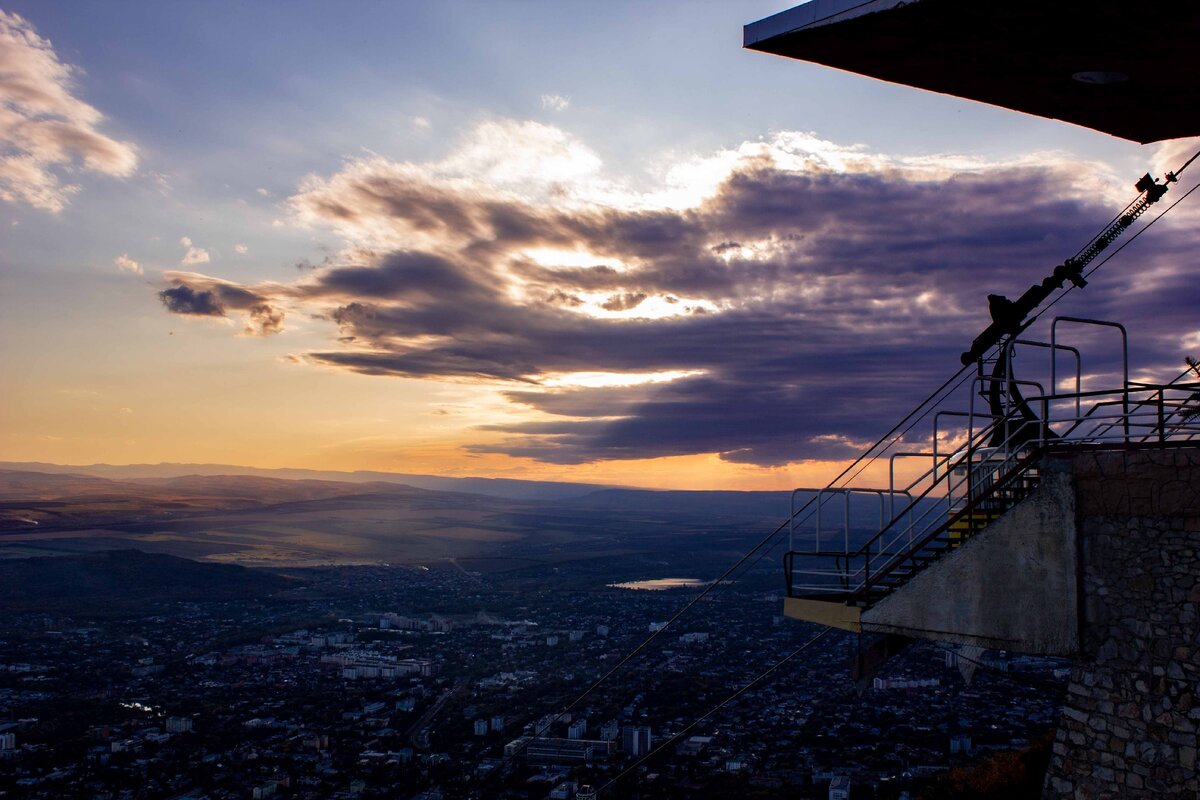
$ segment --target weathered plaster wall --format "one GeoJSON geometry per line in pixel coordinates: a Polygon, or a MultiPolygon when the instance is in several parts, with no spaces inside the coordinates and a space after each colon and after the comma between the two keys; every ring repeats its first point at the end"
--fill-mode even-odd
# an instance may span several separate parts
{"type": "Polygon", "coordinates": [[[1070,461],[1082,555],[1084,622],[1081,651],[1073,669],[1043,796],[1051,800],[1117,798],[1200,797],[1197,767],[1197,728],[1200,724],[1200,626],[1196,623],[1200,602],[1200,448],[1167,448],[1151,450],[1075,454],[1070,461]]]}

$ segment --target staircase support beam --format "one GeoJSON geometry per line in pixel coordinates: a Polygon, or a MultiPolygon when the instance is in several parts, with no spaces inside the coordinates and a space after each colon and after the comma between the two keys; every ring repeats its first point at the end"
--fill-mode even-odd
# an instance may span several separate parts
{"type": "Polygon", "coordinates": [[[857,633],[862,631],[861,623],[862,609],[835,599],[824,600],[818,599],[789,597],[784,600],[784,613],[787,617],[857,633]]]}

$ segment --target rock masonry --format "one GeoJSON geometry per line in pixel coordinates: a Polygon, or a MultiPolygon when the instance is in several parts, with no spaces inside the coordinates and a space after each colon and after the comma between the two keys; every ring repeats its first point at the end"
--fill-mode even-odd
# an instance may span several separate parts
{"type": "Polygon", "coordinates": [[[1200,779],[1197,772],[1197,731],[1200,726],[1200,496],[1200,448],[1165,447],[1146,450],[1073,454],[1068,465],[1075,491],[1081,567],[1082,653],[1073,668],[1043,793],[1046,800],[1101,800],[1107,798],[1200,798],[1200,779]]]}

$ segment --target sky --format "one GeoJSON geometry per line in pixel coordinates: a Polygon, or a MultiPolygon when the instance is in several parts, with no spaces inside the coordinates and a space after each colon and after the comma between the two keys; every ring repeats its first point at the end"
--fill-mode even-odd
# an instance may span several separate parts
{"type": "MultiPolygon", "coordinates": [[[[956,356],[987,323],[987,293],[1015,296],[1085,242],[1131,198],[1136,177],[1176,166],[1190,141],[1141,146],[1085,129],[741,49],[741,26],[789,7],[789,2],[171,2],[0,2],[0,460],[75,464],[189,462],[582,481],[670,488],[778,489],[821,484],[958,365],[956,356]]],[[[1140,376],[1171,377],[1200,346],[1193,279],[1196,214],[1184,207],[1065,305],[1065,313],[1118,319],[1130,326],[1140,376]]]]}

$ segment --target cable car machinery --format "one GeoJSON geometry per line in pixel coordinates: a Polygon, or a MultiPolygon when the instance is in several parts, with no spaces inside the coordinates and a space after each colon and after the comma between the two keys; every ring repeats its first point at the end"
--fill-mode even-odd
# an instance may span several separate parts
{"type": "Polygon", "coordinates": [[[1191,370],[1165,385],[1130,382],[1127,334],[1122,324],[1065,315],[1051,321],[1049,342],[1020,338],[1059,298],[1038,310],[1058,289],[1086,287],[1087,277],[1108,258],[1088,269],[1133,223],[1164,196],[1199,153],[1159,182],[1147,173],[1134,184],[1139,195],[1081,250],[1013,301],[999,295],[988,295],[991,322],[959,357],[964,367],[826,488],[794,490],[784,565],[788,596],[835,601],[867,608],[1004,513],[1037,486],[1040,455],[1053,448],[1189,439],[1200,434],[1194,419],[1200,384],[1181,381],[1191,370]],[[1083,391],[1081,350],[1058,341],[1058,327],[1064,323],[1117,330],[1121,336],[1121,387],[1083,391]],[[1019,346],[1049,351],[1049,384],[1015,378],[1012,360],[1019,346]],[[882,489],[849,485],[865,468],[886,455],[888,459],[888,488],[882,489]],[[861,527],[856,530],[854,501],[866,498],[878,505],[879,528],[863,540],[861,527]],[[916,423],[932,416],[931,452],[897,449],[916,423]],[[903,486],[897,482],[896,461],[909,458],[927,459],[932,465],[903,486]],[[1057,362],[1060,353],[1075,357],[1074,390],[1059,393],[1057,362]],[[947,453],[941,446],[944,418],[958,419],[963,438],[947,453]],[[841,548],[831,548],[828,506],[840,497],[841,548]],[[971,377],[968,410],[945,408],[967,377],[971,377]],[[812,548],[796,549],[796,538],[811,535],[812,548]],[[976,397],[986,399],[987,411],[975,410],[976,397]]]}

